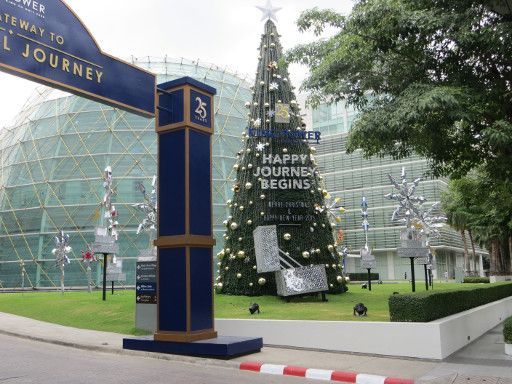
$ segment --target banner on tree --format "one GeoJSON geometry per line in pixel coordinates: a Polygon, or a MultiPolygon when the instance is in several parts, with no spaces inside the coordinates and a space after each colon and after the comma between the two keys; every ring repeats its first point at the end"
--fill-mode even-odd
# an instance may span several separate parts
{"type": "Polygon", "coordinates": [[[261,190],[287,190],[292,189],[303,190],[307,190],[311,188],[311,183],[310,178],[314,171],[314,169],[305,165],[309,156],[304,154],[298,155],[298,154],[268,155],[264,154],[262,157],[262,166],[257,167],[253,175],[259,179],[261,190]]]}
{"type": "Polygon", "coordinates": [[[291,140],[306,140],[312,142],[319,143],[321,136],[321,132],[317,131],[305,131],[301,129],[293,131],[292,130],[272,129],[274,128],[266,129],[248,128],[249,137],[258,138],[280,139],[291,140]]]}

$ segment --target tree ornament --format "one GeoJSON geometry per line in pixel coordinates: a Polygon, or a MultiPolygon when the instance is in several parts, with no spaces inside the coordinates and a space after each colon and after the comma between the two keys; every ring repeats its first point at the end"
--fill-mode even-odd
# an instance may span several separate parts
{"type": "Polygon", "coordinates": [[[262,80],[260,83],[261,86],[264,86],[265,84],[264,80],[263,82],[262,80]]]}
{"type": "Polygon", "coordinates": [[[250,162],[247,167],[248,169],[252,169],[253,167],[253,166],[250,162]]]}
{"type": "Polygon", "coordinates": [[[245,105],[246,108],[250,108],[251,106],[251,102],[246,102],[245,105]]]}
{"type": "Polygon", "coordinates": [[[338,275],[336,278],[336,279],[338,283],[342,283],[343,281],[343,277],[338,275]]]}
{"type": "Polygon", "coordinates": [[[263,194],[261,194],[260,197],[261,200],[263,200],[267,197],[263,194]]]}
{"type": "Polygon", "coordinates": [[[253,186],[252,183],[248,182],[245,184],[245,189],[248,190],[250,190],[252,187],[253,186]]]}
{"type": "Polygon", "coordinates": [[[227,271],[229,270],[229,266],[227,266],[224,268],[226,272],[227,271]]]}
{"type": "Polygon", "coordinates": [[[255,128],[257,128],[261,127],[261,119],[259,118],[255,120],[253,124],[255,128]]]}
{"type": "Polygon", "coordinates": [[[285,233],[283,236],[284,239],[288,241],[291,240],[291,236],[292,237],[290,233],[285,233]]]}
{"type": "Polygon", "coordinates": [[[328,252],[333,252],[334,250],[334,246],[331,244],[330,243],[327,247],[327,249],[330,251],[328,252]]]}
{"type": "Polygon", "coordinates": [[[264,216],[265,214],[265,212],[261,211],[260,214],[260,216],[264,216]]]}
{"type": "Polygon", "coordinates": [[[253,287],[253,283],[251,281],[249,284],[250,287],[253,287]]]}
{"type": "Polygon", "coordinates": [[[247,225],[252,225],[253,221],[252,223],[252,220],[248,220],[247,223],[247,225]]]}
{"type": "Polygon", "coordinates": [[[279,85],[275,82],[271,82],[269,85],[269,90],[272,91],[277,91],[279,89],[279,85]]]}
{"type": "Polygon", "coordinates": [[[258,279],[258,283],[261,287],[262,286],[266,284],[266,279],[262,277],[258,279]]]}
{"type": "Polygon", "coordinates": [[[307,251],[303,251],[302,254],[303,258],[307,258],[306,259],[310,257],[310,253],[307,251]]]}
{"type": "Polygon", "coordinates": [[[255,264],[253,267],[253,270],[257,270],[257,266],[255,264]]]}
{"type": "Polygon", "coordinates": [[[239,242],[242,242],[243,240],[242,236],[241,238],[240,236],[238,239],[239,242]]]}
{"type": "Polygon", "coordinates": [[[236,230],[238,228],[238,224],[235,222],[234,222],[230,224],[230,228],[233,230],[236,230]]]}
{"type": "Polygon", "coordinates": [[[247,148],[246,151],[246,153],[249,153],[247,154],[251,153],[251,149],[249,148],[247,148]]]}
{"type": "Polygon", "coordinates": [[[282,151],[284,153],[288,153],[288,149],[287,148],[283,148],[282,151]]]}
{"type": "Polygon", "coordinates": [[[223,287],[223,285],[220,281],[218,284],[217,282],[217,287],[218,289],[222,289],[223,287]]]}
{"type": "Polygon", "coordinates": [[[241,273],[237,273],[237,275],[236,275],[239,280],[242,276],[242,274],[241,273]]]}
{"type": "Polygon", "coordinates": [[[239,209],[241,211],[245,210],[244,209],[244,206],[240,206],[239,209]]]}

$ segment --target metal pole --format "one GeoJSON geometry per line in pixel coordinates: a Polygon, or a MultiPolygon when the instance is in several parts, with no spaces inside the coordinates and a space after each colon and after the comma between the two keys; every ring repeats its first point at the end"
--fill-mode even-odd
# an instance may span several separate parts
{"type": "Polygon", "coordinates": [[[431,269],[429,270],[430,278],[430,282],[431,288],[433,291],[433,273],[431,269]]]}
{"type": "Polygon", "coordinates": [[[428,265],[424,264],[425,281],[426,290],[428,291],[429,289],[429,280],[428,275],[427,266],[428,265]]]}
{"type": "Polygon", "coordinates": [[[111,289],[111,293],[113,296],[114,292],[114,281],[110,282],[112,283],[111,289]]]}
{"type": "Polygon", "coordinates": [[[107,260],[108,255],[107,253],[103,253],[104,260],[103,263],[103,279],[102,296],[102,300],[105,301],[106,301],[106,280],[107,260]]]}
{"type": "Polygon", "coordinates": [[[411,276],[412,288],[412,292],[415,292],[416,289],[415,284],[415,276],[414,261],[414,257],[410,257],[411,269],[411,276]]]}
{"type": "Polygon", "coordinates": [[[371,291],[371,268],[369,268],[367,269],[368,273],[368,290],[371,291]]]}

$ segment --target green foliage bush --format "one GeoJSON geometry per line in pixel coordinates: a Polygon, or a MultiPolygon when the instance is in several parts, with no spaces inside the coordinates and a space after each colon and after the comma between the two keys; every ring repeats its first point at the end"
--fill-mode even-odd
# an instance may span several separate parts
{"type": "Polygon", "coordinates": [[[512,344],[512,317],[509,317],[506,321],[505,319],[503,332],[504,338],[505,343],[512,344]]]}
{"type": "Polygon", "coordinates": [[[490,278],[488,277],[464,277],[463,282],[464,283],[490,283],[490,278]]]}
{"type": "MultiPolygon", "coordinates": [[[[366,273],[349,273],[348,276],[349,277],[351,281],[367,281],[368,279],[368,274],[366,273]]],[[[378,274],[380,273],[371,273],[370,276],[371,280],[379,280],[380,275],[378,274]]]]}
{"type": "Polygon", "coordinates": [[[394,295],[389,297],[389,303],[390,321],[395,322],[428,322],[454,314],[511,296],[512,296],[512,284],[501,284],[469,289],[446,291],[434,291],[411,294],[394,295]]]}

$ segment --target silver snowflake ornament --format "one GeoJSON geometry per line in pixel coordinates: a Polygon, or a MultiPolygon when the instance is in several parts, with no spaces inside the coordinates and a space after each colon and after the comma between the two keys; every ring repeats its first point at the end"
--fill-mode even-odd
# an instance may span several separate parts
{"type": "Polygon", "coordinates": [[[403,166],[401,176],[401,181],[399,184],[389,173],[388,176],[397,193],[390,193],[384,196],[388,199],[397,201],[398,204],[393,212],[391,220],[394,221],[401,217],[402,217],[401,221],[405,222],[408,229],[411,225],[412,220],[421,218],[421,206],[426,200],[426,198],[422,196],[415,196],[415,192],[422,179],[417,177],[412,183],[408,183],[405,169],[403,166]]]}

